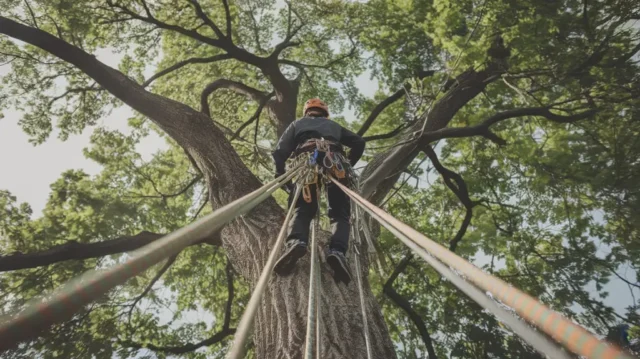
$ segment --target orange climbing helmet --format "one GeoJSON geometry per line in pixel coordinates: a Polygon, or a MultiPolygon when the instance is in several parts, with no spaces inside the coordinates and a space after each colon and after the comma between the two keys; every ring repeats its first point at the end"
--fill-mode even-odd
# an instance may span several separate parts
{"type": "Polygon", "coordinates": [[[303,115],[306,115],[309,110],[315,109],[319,109],[323,111],[326,115],[327,118],[329,118],[329,112],[328,105],[324,102],[318,98],[313,98],[308,100],[307,100],[304,106],[303,113],[303,115]]]}

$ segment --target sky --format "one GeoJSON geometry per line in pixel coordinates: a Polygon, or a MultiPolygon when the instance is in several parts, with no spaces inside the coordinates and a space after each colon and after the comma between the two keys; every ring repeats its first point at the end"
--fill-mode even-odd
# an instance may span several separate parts
{"type": "MultiPolygon", "coordinates": [[[[36,217],[40,216],[48,197],[51,183],[58,179],[61,173],[69,169],[81,169],[92,175],[100,172],[100,166],[83,156],[82,150],[90,145],[90,136],[95,127],[89,128],[79,135],[72,135],[65,142],[58,139],[55,130],[49,140],[40,145],[34,146],[28,142],[28,137],[18,125],[22,113],[14,110],[4,111],[5,118],[0,119],[0,190],[9,190],[21,202],[26,202],[30,204],[36,217]]],[[[127,119],[134,114],[128,107],[121,107],[102,119],[98,125],[128,133],[127,119]]],[[[629,301],[620,298],[628,298],[628,287],[620,281],[615,280],[606,287],[613,295],[608,303],[621,313],[629,301]],[[625,296],[615,296],[622,291],[625,296]]],[[[166,148],[165,141],[153,133],[139,144],[137,150],[148,160],[155,152],[166,148]]],[[[378,85],[369,78],[369,73],[364,73],[355,83],[365,96],[372,97],[378,85]]],[[[121,57],[106,50],[97,52],[98,59],[115,68],[121,57]]],[[[342,113],[347,119],[355,118],[352,110],[347,110],[342,113]]],[[[480,255],[476,257],[476,264],[481,265],[488,257],[480,255]]],[[[9,66],[0,66],[0,76],[8,72],[9,66]]],[[[194,319],[203,314],[193,313],[194,319]]],[[[153,67],[146,72],[153,73],[153,67]]]]}

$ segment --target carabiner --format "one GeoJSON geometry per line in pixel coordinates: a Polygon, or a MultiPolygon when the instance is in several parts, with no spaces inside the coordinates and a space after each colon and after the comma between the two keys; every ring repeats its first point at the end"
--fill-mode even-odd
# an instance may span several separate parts
{"type": "Polygon", "coordinates": [[[306,203],[311,203],[312,201],[311,193],[309,185],[305,185],[303,188],[303,197],[306,203]]]}

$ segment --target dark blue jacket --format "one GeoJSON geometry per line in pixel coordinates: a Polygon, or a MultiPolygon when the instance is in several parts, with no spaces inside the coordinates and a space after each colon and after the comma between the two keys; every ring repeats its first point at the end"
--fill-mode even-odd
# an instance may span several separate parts
{"type": "Polygon", "coordinates": [[[285,173],[285,165],[286,161],[291,155],[297,146],[313,138],[322,138],[339,143],[351,149],[348,159],[352,167],[360,159],[364,151],[365,146],[365,142],[362,137],[343,127],[335,122],[323,117],[305,117],[290,124],[280,138],[275,149],[272,153],[275,163],[277,176],[285,173]]]}

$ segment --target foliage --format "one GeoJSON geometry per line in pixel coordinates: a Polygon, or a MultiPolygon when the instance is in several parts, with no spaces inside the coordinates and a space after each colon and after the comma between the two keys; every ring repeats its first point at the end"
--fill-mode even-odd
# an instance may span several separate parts
{"type": "MultiPolygon", "coordinates": [[[[473,207],[473,218],[455,251],[602,336],[619,323],[628,323],[634,336],[640,328],[638,293],[640,192],[640,133],[638,49],[640,9],[634,1],[597,1],[441,0],[304,1],[238,0],[230,3],[232,37],[238,47],[266,59],[291,30],[301,26],[293,39],[301,45],[284,48],[279,69],[298,88],[295,95],[297,114],[305,98],[318,95],[330,103],[337,120],[356,128],[388,94],[404,87],[406,96],[383,110],[365,136],[385,134],[423,120],[436,101],[442,101],[462,73],[489,69],[499,57],[501,73],[456,113],[449,128],[477,126],[498,112],[542,106],[559,116],[596,109],[596,114],[580,121],[553,121],[541,116],[520,116],[495,123],[488,133],[444,139],[434,145],[440,163],[463,178],[473,207]],[[374,98],[364,98],[355,79],[365,71],[380,83],[374,98]],[[348,106],[354,106],[357,119],[339,117],[348,106]],[[609,292],[613,282],[629,287],[629,292],[609,292]],[[499,40],[504,42],[507,54],[495,54],[499,40]],[[624,311],[613,307],[628,302],[624,311]]],[[[0,247],[2,254],[39,252],[68,242],[95,243],[146,231],[167,234],[206,213],[207,185],[177,144],[167,139],[168,149],[143,162],[135,147],[150,131],[162,132],[139,115],[130,120],[131,133],[123,134],[96,126],[98,120],[121,103],[77,69],[35,47],[0,37],[0,63],[10,62],[11,70],[2,80],[0,110],[14,108],[25,112],[19,123],[35,144],[45,142],[56,127],[62,140],[87,128],[93,129],[92,145],[84,154],[104,168],[95,178],[77,170],[68,170],[52,185],[48,204],[39,218],[8,192],[1,192],[0,247]]],[[[10,353],[10,357],[169,357],[165,348],[207,339],[222,329],[228,292],[227,258],[220,248],[203,244],[185,249],[142,300],[136,301],[163,264],[120,287],[48,335],[10,353]]],[[[122,56],[119,69],[141,84],[157,72],[185,60],[223,55],[224,51],[176,31],[158,29],[157,24],[125,19],[122,8],[145,13],[140,0],[74,2],[66,0],[0,0],[9,17],[36,26],[92,53],[108,49],[122,56]]],[[[439,357],[482,358],[539,358],[536,352],[416,258],[392,285],[425,322],[439,357]]],[[[397,183],[383,206],[391,213],[444,245],[459,232],[466,210],[459,197],[447,186],[432,159],[421,153],[397,183]]],[[[223,130],[246,165],[263,181],[272,176],[269,150],[276,139],[280,118],[270,109],[235,135],[261,105],[249,95],[226,87],[205,98],[212,120],[223,130]]],[[[218,78],[241,82],[265,95],[274,90],[273,77],[265,70],[234,59],[189,64],[154,80],[148,89],[200,110],[202,90],[218,78]]],[[[103,267],[125,259],[125,254],[85,260],[73,260],[0,274],[2,314],[20,308],[26,301],[91,268],[103,267]]],[[[372,269],[369,280],[382,305],[390,332],[401,358],[424,356],[426,345],[405,312],[382,293],[387,279],[372,269]]],[[[148,2],[157,20],[208,36],[214,36],[187,0],[148,2]]],[[[407,250],[384,229],[376,240],[387,261],[387,276],[404,257],[407,250]]],[[[410,137],[403,135],[368,142],[367,160],[410,137]]],[[[229,341],[188,351],[186,358],[223,357],[229,341]]],[[[226,24],[224,1],[199,1],[214,24],[226,24]]],[[[236,278],[232,319],[239,318],[249,293],[247,284],[236,278]]],[[[275,194],[284,206],[284,193],[275,194]]]]}

